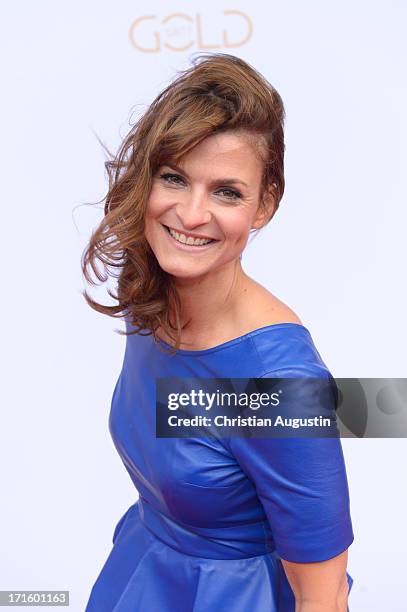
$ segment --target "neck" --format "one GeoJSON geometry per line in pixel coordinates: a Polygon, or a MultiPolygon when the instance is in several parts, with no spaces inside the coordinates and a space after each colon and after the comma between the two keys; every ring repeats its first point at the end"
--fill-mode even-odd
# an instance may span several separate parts
{"type": "Polygon", "coordinates": [[[232,326],[239,314],[239,307],[250,282],[249,278],[242,270],[240,258],[206,275],[195,279],[174,278],[175,285],[181,301],[181,319],[182,325],[186,325],[182,333],[182,338],[193,342],[200,338],[207,338],[211,336],[217,336],[222,329],[232,326]]]}

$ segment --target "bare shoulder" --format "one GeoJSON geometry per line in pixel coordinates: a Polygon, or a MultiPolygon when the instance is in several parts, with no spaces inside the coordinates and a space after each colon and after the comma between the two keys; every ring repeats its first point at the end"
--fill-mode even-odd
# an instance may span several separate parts
{"type": "Polygon", "coordinates": [[[282,323],[296,323],[302,325],[303,323],[295,311],[275,295],[255,281],[252,281],[247,288],[246,292],[248,301],[252,305],[250,317],[254,327],[258,327],[282,323]],[[255,303],[255,308],[252,307],[255,303]]]}

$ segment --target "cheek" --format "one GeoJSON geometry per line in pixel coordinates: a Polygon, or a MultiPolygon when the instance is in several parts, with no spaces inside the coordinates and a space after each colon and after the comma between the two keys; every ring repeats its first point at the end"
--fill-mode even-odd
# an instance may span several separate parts
{"type": "Polygon", "coordinates": [[[157,193],[152,192],[149,198],[146,209],[146,217],[152,219],[160,216],[165,209],[165,202],[163,198],[157,193]]]}
{"type": "Polygon", "coordinates": [[[224,215],[221,221],[221,226],[226,238],[234,242],[239,243],[243,241],[248,237],[251,226],[251,217],[248,210],[241,210],[239,211],[235,210],[234,214],[224,215]]]}

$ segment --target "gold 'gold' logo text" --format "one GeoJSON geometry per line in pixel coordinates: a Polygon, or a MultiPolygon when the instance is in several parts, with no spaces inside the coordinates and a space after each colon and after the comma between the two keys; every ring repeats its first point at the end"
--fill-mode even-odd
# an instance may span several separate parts
{"type": "Polygon", "coordinates": [[[183,52],[195,47],[202,50],[239,47],[247,43],[252,36],[253,26],[250,17],[244,12],[235,9],[223,10],[222,23],[206,20],[199,12],[193,16],[185,13],[172,13],[161,19],[153,15],[143,15],[134,20],[130,27],[129,34],[131,44],[139,51],[147,53],[157,53],[164,49],[177,52],[183,52]],[[215,24],[219,28],[216,33],[215,24]]]}

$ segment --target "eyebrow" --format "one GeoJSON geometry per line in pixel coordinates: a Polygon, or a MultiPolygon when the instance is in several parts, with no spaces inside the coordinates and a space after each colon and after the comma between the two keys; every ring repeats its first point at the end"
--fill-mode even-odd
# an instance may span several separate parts
{"type": "MultiPolygon", "coordinates": [[[[239,183],[245,186],[245,187],[249,187],[248,186],[245,182],[240,179],[236,178],[220,178],[212,181],[211,180],[211,185],[215,186],[218,185],[231,184],[235,184],[239,183]]],[[[171,168],[175,170],[181,174],[187,177],[188,176],[185,172],[184,170],[183,170],[175,164],[173,163],[164,163],[163,166],[166,166],[171,168]]]]}

